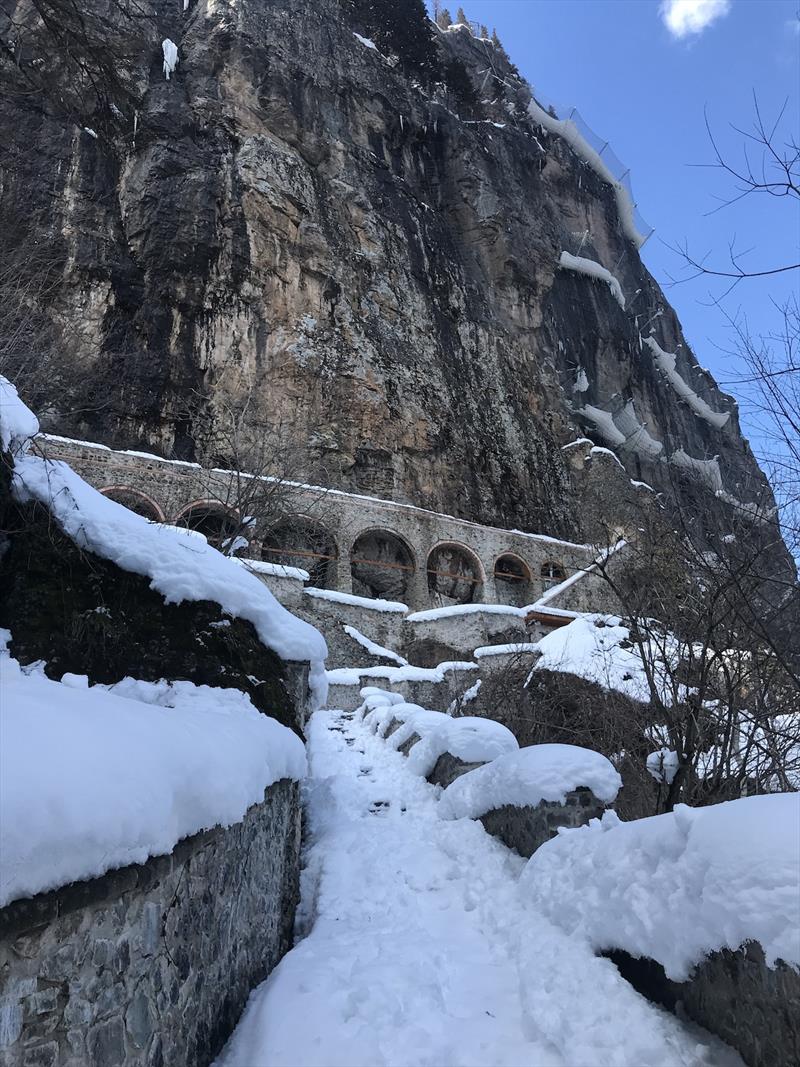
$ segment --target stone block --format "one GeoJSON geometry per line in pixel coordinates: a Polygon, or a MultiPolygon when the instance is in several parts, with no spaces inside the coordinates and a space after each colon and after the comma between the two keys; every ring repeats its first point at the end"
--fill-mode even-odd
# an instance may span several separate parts
{"type": "Polygon", "coordinates": [[[567,794],[563,805],[556,802],[543,801],[535,806],[518,806],[506,805],[488,812],[479,819],[486,830],[522,856],[529,857],[543,844],[557,833],[560,827],[578,827],[586,824],[593,818],[600,818],[606,808],[588,789],[580,788],[567,794]]]}

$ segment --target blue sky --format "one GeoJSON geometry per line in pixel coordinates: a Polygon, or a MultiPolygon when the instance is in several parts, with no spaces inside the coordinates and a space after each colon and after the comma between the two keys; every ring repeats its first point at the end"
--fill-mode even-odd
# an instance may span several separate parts
{"type": "MultiPolygon", "coordinates": [[[[688,240],[691,251],[725,264],[729,242],[735,237],[737,249],[754,249],[743,262],[756,270],[799,261],[800,217],[795,204],[766,197],[752,197],[709,216],[721,197],[734,193],[732,180],[718,171],[689,166],[713,160],[704,122],[704,107],[721,145],[739,161],[743,137],[729,129],[729,123],[750,128],[753,118],[753,91],[757,93],[764,115],[774,117],[788,97],[783,129],[798,140],[800,82],[800,0],[685,0],[674,6],[670,30],[666,8],[657,0],[468,0],[462,4],[468,18],[496,28],[510,56],[535,89],[558,105],[577,106],[583,117],[629,167],[639,209],[656,231],[642,252],[644,260],[677,311],[699,362],[733,393],[735,370],[726,352],[729,333],[719,309],[708,306],[709,294],[719,297],[728,284],[704,279],[668,287],[668,277],[685,275],[680,259],[668,247],[688,240]]],[[[767,333],[776,319],[770,298],[782,299],[798,288],[798,271],[782,277],[741,282],[723,302],[729,312],[745,313],[753,329],[767,333]]],[[[459,4],[443,2],[454,16],[459,4]]]]}

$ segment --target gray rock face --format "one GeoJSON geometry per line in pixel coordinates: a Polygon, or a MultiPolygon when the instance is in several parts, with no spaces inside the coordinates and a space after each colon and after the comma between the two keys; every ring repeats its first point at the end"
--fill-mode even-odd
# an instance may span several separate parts
{"type": "MultiPolygon", "coordinates": [[[[61,337],[80,367],[81,396],[51,397],[49,428],[187,458],[226,460],[217,434],[225,407],[247,408],[249,420],[295,442],[315,476],[333,485],[403,500],[488,523],[574,535],[581,527],[581,511],[560,446],[589,429],[600,445],[608,443],[589,408],[615,415],[618,451],[631,474],[686,501],[700,501],[709,524],[722,523],[718,488],[745,500],[764,490],[764,481],[738,425],[735,406],[694,363],[674,314],[622,230],[612,189],[557,137],[527,117],[529,92],[499,54],[464,31],[440,35],[444,57],[460,56],[474,82],[507,83],[502,97],[461,119],[451,95],[420,87],[392,59],[361,45],[343,8],[316,0],[192,3],[187,13],[173,0],[127,22],[112,12],[103,54],[125,56],[98,75],[105,100],[69,92],[68,71],[58,65],[37,83],[35,61],[48,44],[41,26],[30,30],[16,66],[4,55],[0,75],[11,89],[0,102],[0,141],[17,174],[4,185],[5,211],[26,221],[29,238],[49,241],[58,277],[47,300],[61,337]],[[677,372],[711,409],[730,414],[721,428],[701,417],[677,392],[638,333],[653,328],[661,350],[678,353],[677,372]],[[623,310],[606,284],[557,266],[564,249],[595,260],[614,272],[627,298],[623,310]],[[167,36],[179,44],[179,65],[168,81],[162,72],[161,40],[167,36]],[[720,485],[715,466],[687,466],[680,454],[705,462],[718,456],[720,485]],[[32,80],[45,89],[25,95],[32,80]]],[[[18,21],[30,0],[11,0],[18,21]]]]}

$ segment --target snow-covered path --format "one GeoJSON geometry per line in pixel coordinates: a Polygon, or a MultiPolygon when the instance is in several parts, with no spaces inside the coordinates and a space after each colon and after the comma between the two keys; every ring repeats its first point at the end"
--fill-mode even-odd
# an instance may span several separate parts
{"type": "Polygon", "coordinates": [[[478,822],[441,820],[436,813],[437,790],[408,770],[406,760],[349,715],[322,710],[309,722],[310,779],[307,790],[310,843],[305,856],[299,942],[254,994],[237,1029],[218,1062],[218,1067],[598,1067],[667,1067],[671,1065],[741,1065],[737,1056],[703,1032],[692,1030],[637,995],[609,962],[595,957],[584,944],[569,939],[527,905],[516,882],[524,861],[488,836],[478,822]]]}

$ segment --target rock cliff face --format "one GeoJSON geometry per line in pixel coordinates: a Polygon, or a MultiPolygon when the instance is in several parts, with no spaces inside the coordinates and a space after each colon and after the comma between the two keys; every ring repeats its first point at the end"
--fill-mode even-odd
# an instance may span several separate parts
{"type": "Polygon", "coordinates": [[[187,458],[225,462],[219,432],[230,409],[290,440],[306,459],[305,472],[341,487],[411,502],[481,521],[573,536],[582,526],[563,445],[584,433],[615,449],[633,478],[700,502],[711,526],[725,527],[725,495],[749,501],[768,490],[739,428],[735,405],[694,362],[675,315],[623,231],[613,189],[557,135],[529,115],[530,91],[494,47],[463,30],[435,34],[443,64],[460,58],[478,97],[471,103],[451,89],[420,84],[403,63],[358,39],[370,28],[333,0],[193,0],[168,0],[131,18],[93,0],[84,43],[72,47],[86,61],[79,77],[38,15],[57,0],[4,0],[0,36],[13,55],[0,59],[0,118],[2,218],[18,220],[5,239],[19,249],[49,250],[47,312],[60,346],[80,368],[51,401],[48,429],[187,458]],[[605,282],[558,266],[563,251],[599,262],[619,280],[625,307],[605,282]],[[176,42],[180,61],[168,80],[161,65],[163,39],[176,42]]]}

